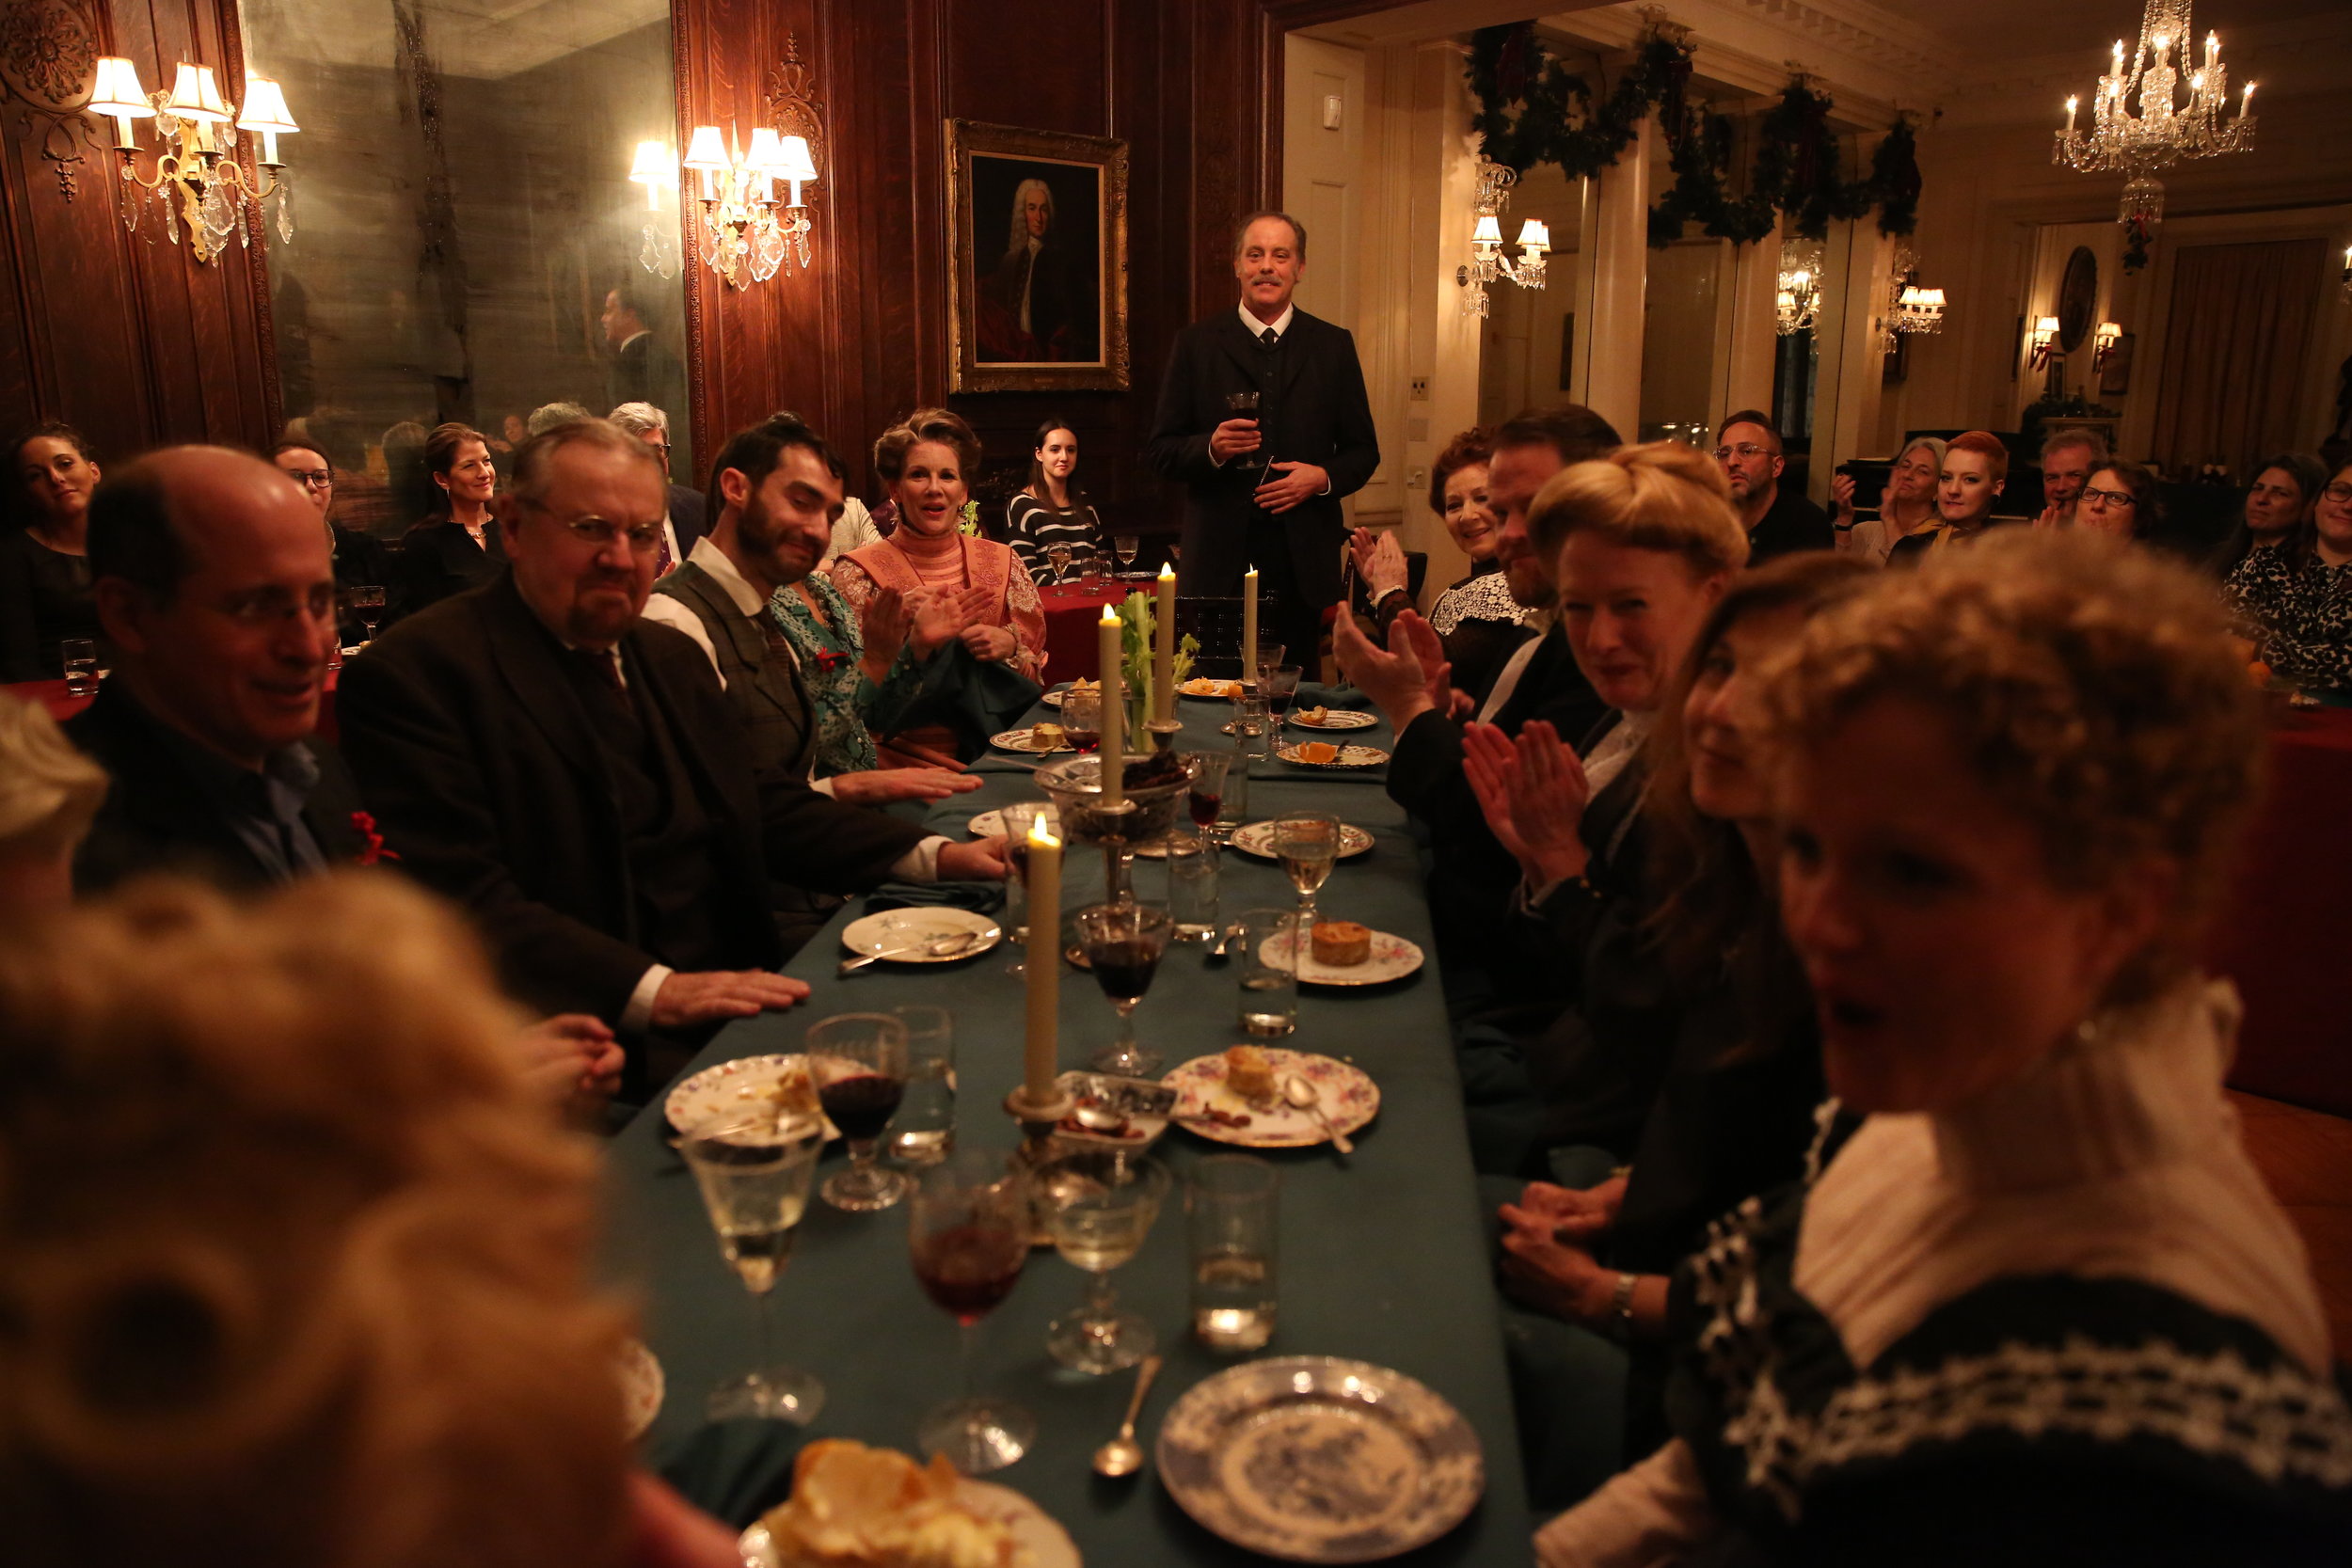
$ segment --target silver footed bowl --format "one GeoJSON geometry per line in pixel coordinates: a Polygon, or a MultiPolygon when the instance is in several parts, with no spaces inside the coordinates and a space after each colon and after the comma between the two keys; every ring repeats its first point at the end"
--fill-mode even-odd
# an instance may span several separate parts
{"type": "Polygon", "coordinates": [[[1173,825],[1189,783],[1181,775],[1169,782],[1127,788],[1125,809],[1105,811],[1101,804],[1101,758],[1096,755],[1081,755],[1041,766],[1033,773],[1034,780],[1057,808],[1061,833],[1068,845],[1099,845],[1113,838],[1133,845],[1162,834],[1173,825]]]}

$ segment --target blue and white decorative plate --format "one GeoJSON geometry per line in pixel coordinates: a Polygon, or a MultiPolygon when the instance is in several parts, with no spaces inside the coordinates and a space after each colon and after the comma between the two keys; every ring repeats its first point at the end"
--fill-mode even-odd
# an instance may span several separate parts
{"type": "Polygon", "coordinates": [[[1389,1558],[1436,1540],[1465,1518],[1484,1493],[1483,1453],[1475,1433],[1449,1402],[1415,1379],[1362,1361],[1297,1355],[1246,1363],[1200,1382],[1180,1398],[1162,1422],[1155,1446],[1159,1475],[1172,1497],[1199,1524],[1237,1545],[1292,1561],[1324,1564],[1366,1562],[1389,1558]]]}

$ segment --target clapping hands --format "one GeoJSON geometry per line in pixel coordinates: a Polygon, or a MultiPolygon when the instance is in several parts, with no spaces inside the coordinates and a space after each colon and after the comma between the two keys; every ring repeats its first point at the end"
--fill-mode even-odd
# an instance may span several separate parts
{"type": "Polygon", "coordinates": [[[1401,612],[1390,628],[1388,649],[1382,650],[1361,632],[1352,616],[1339,615],[1333,626],[1334,651],[1348,680],[1371,697],[1398,733],[1424,712],[1453,713],[1456,695],[1450,685],[1450,664],[1445,657],[1442,643],[1429,624],[1415,611],[1401,612]]]}
{"type": "Polygon", "coordinates": [[[1473,723],[1464,731],[1464,770],[1497,841],[1520,863],[1531,882],[1540,886],[1582,875],[1590,859],[1579,830],[1591,792],[1581,762],[1548,721],[1533,721],[1522,727],[1516,742],[1496,726],[1473,723]]]}

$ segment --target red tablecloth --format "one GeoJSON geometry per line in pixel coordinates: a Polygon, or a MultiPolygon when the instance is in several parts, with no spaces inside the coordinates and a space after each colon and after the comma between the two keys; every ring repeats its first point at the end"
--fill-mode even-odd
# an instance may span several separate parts
{"type": "MultiPolygon", "coordinates": [[[[63,679],[8,684],[5,689],[20,699],[43,705],[53,718],[61,723],[87,707],[95,698],[71,695],[63,679]]],[[[337,672],[329,671],[320,709],[319,732],[329,740],[334,740],[337,735],[334,694],[337,683],[337,672]]]]}
{"type": "Polygon", "coordinates": [[[2214,970],[2233,979],[2246,999],[2247,1018],[2230,1084],[2247,1092],[2352,1117],[2352,1004],[2347,1004],[2347,981],[2352,975],[2352,710],[2322,709],[2291,714],[2273,737],[2271,791],[2250,831],[2237,885],[2207,955],[2214,970]]]}
{"type": "Polygon", "coordinates": [[[1143,584],[1106,581],[1095,588],[1075,582],[1039,589],[1046,622],[1047,661],[1043,677],[1047,684],[1081,678],[1099,679],[1097,627],[1104,606],[1122,603],[1128,594],[1143,584]]]}

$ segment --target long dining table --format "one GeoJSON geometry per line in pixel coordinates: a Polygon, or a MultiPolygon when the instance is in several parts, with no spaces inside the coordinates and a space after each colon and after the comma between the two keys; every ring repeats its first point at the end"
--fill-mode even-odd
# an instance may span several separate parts
{"type": "MultiPolygon", "coordinates": [[[[1380,1108],[1345,1158],[1328,1148],[1266,1152],[1280,1172],[1278,1330],[1260,1356],[1323,1355],[1360,1359],[1410,1375],[1453,1403],[1478,1435],[1486,1464],[1483,1499],[1462,1523],[1398,1562],[1526,1563],[1531,1536],[1493,1281],[1435,958],[1416,975],[1357,990],[1301,987],[1295,1033],[1279,1044],[1350,1060],[1375,1080],[1380,1108]]],[[[812,1197],[773,1303],[778,1357],[822,1376],[829,1397],[806,1436],[847,1436],[912,1452],[920,1414],[959,1392],[957,1324],[921,1291],[909,1262],[907,1207],[852,1215],[812,1197]]],[[[1047,1323],[1078,1302],[1087,1276],[1040,1249],[1009,1300],[979,1325],[974,1388],[1024,1402],[1040,1422],[1032,1450],[989,1479],[1025,1495],[1063,1525],[1089,1563],[1136,1565],[1265,1560],[1197,1525],[1160,1484],[1152,1463],[1140,1477],[1109,1482],[1090,1474],[1090,1452],[1114,1431],[1133,1385],[1132,1371],[1099,1377],[1065,1370],[1045,1351],[1047,1323]]],[[[616,1268],[642,1297],[644,1337],[665,1370],[666,1401],[645,1440],[648,1453],[675,1452],[703,1424],[706,1392],[757,1359],[755,1303],[725,1264],[658,1102],[623,1128],[611,1146],[616,1268]]],[[[944,1005],[954,1015],[959,1147],[1014,1148],[1019,1134],[1001,1104],[1022,1074],[1025,990],[1002,944],[970,959],[922,967],[877,964],[842,978],[840,924],[863,911],[856,899],[786,970],[812,987],[802,1006],[727,1026],[686,1070],[749,1055],[797,1051],[810,1023],[831,1014],[906,1004],[944,1005]]],[[[1320,894],[1321,910],[1435,949],[1413,842],[1376,769],[1340,773],[1262,759],[1251,769],[1248,818],[1323,809],[1375,834],[1374,849],[1339,864],[1320,894]]],[[[1213,1354],[1190,1338],[1182,1178],[1194,1161],[1223,1148],[1172,1126],[1152,1150],[1179,1180],[1139,1254],[1112,1276],[1122,1305],[1151,1319],[1167,1360],[1137,1424],[1148,1455],[1164,1413],[1193,1386],[1246,1357],[1213,1354]]],[[[1236,968],[1208,964],[1202,946],[1171,946],[1135,1020],[1140,1040],[1172,1066],[1240,1041],[1236,968]]],[[[1059,1063],[1074,1069],[1113,1035],[1114,1012],[1082,971],[1064,968],[1059,1005],[1059,1063]]],[[[930,814],[936,830],[958,837],[976,813],[1041,795],[1023,759],[994,752],[974,765],[985,784],[930,814]]],[[[1274,864],[1229,849],[1221,856],[1221,918],[1295,900],[1274,864]]],[[[1225,749],[1226,703],[1184,701],[1182,749],[1225,749]]],[[[1065,911],[1102,896],[1101,851],[1073,848],[1066,864],[1065,911]]],[[[1136,895],[1156,898],[1154,862],[1137,860],[1136,895]]],[[[1389,750],[1386,725],[1339,737],[1389,750]]],[[[819,1180],[843,1162],[838,1147],[827,1153],[819,1180]]]]}

